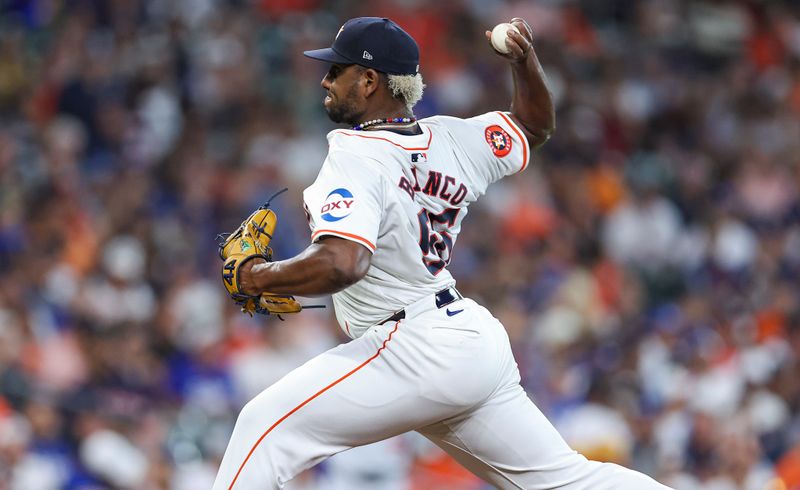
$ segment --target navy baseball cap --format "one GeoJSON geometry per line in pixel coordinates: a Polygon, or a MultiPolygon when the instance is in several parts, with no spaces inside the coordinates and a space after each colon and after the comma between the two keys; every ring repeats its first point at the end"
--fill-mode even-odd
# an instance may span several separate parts
{"type": "Polygon", "coordinates": [[[395,23],[387,18],[369,17],[361,17],[348,20],[339,31],[331,47],[303,52],[306,57],[332,63],[349,64],[356,64],[389,74],[416,74],[419,70],[419,49],[413,38],[395,23]]]}

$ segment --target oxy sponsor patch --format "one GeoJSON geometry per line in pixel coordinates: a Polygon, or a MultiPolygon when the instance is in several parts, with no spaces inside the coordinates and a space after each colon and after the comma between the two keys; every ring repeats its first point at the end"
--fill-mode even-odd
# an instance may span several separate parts
{"type": "Polygon", "coordinates": [[[347,217],[351,214],[355,202],[353,194],[348,190],[344,188],[337,188],[330,192],[326,198],[320,210],[321,218],[326,221],[331,222],[335,222],[347,217]]]}
{"type": "Polygon", "coordinates": [[[508,133],[499,125],[493,125],[485,128],[485,138],[495,155],[502,158],[510,153],[512,146],[512,140],[508,133]]]}

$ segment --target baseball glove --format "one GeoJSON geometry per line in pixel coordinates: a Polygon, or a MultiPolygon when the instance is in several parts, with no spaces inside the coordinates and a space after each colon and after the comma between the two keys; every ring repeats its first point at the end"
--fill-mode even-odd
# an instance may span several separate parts
{"type": "Polygon", "coordinates": [[[222,277],[226,290],[234,301],[241,307],[242,311],[251,315],[255,313],[267,315],[274,314],[278,315],[301,312],[302,308],[301,304],[295,300],[293,296],[268,293],[262,293],[258,295],[251,295],[243,292],[240,287],[239,276],[242,265],[255,258],[261,258],[268,261],[272,261],[272,250],[269,246],[277,223],[277,216],[269,207],[270,200],[282,192],[281,191],[252,213],[233,233],[218,235],[219,255],[223,260],[222,277]]]}

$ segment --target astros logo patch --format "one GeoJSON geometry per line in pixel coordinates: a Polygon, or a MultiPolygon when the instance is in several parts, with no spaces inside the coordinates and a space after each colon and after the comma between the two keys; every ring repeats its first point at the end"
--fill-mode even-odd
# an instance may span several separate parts
{"type": "Polygon", "coordinates": [[[510,153],[512,146],[512,141],[508,133],[501,127],[497,125],[493,125],[486,128],[485,133],[485,138],[495,155],[502,158],[510,153]]]}
{"type": "Polygon", "coordinates": [[[344,188],[337,188],[330,192],[326,198],[320,210],[322,220],[330,222],[335,222],[347,217],[351,214],[354,203],[354,198],[351,192],[344,188]]]}

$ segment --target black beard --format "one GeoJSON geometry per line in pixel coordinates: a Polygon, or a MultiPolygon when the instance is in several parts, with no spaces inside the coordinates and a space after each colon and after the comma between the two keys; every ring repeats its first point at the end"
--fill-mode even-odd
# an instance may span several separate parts
{"type": "Polygon", "coordinates": [[[326,109],[330,120],[336,123],[342,123],[353,124],[350,122],[352,118],[349,113],[348,107],[344,107],[341,105],[337,105],[335,106],[331,106],[326,109]]]}
{"type": "Polygon", "coordinates": [[[326,108],[329,118],[336,123],[346,123],[347,125],[354,126],[358,124],[363,113],[363,111],[359,111],[354,103],[356,88],[352,86],[352,88],[344,100],[340,103],[332,103],[326,108]]]}

